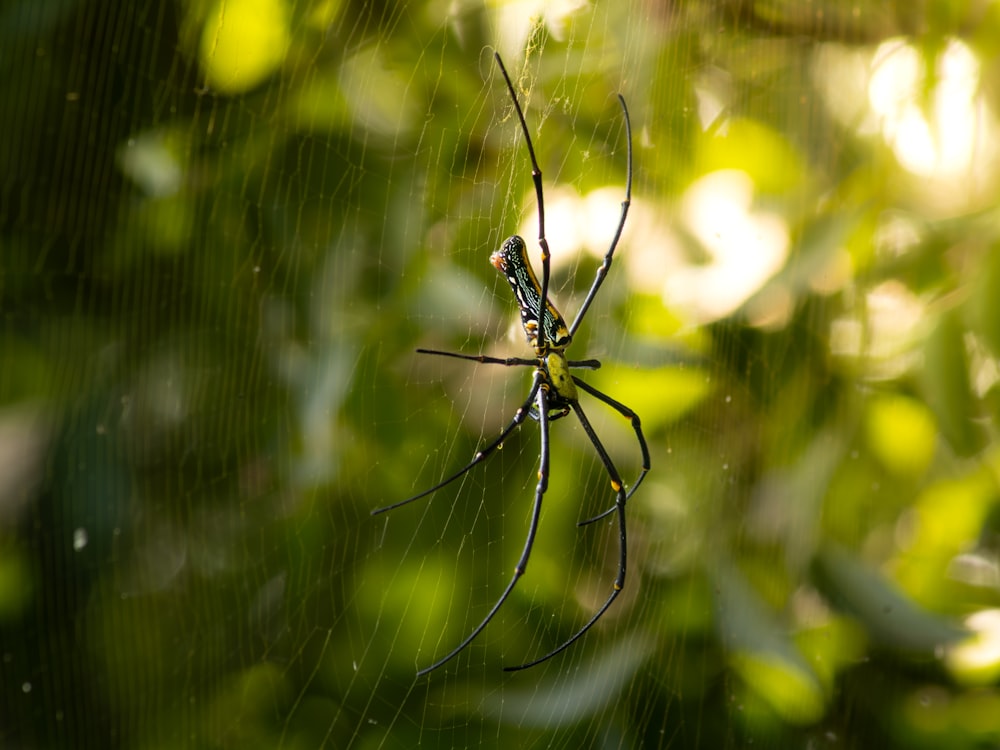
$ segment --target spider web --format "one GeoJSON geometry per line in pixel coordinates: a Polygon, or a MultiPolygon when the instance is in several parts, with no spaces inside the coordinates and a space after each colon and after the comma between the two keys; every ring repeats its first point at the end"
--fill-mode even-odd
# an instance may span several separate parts
{"type": "MultiPolygon", "coordinates": [[[[729,3],[368,3],[339,0],[190,0],[165,2],[20,1],[0,9],[0,299],[4,324],[0,340],[0,742],[8,746],[512,747],[981,746],[997,740],[996,516],[997,234],[995,14],[968,7],[914,19],[890,7],[729,3]],[[509,581],[526,536],[539,463],[539,427],[529,419],[490,459],[431,496],[374,518],[369,512],[417,493],[457,470],[506,426],[528,391],[531,371],[418,355],[415,348],[529,357],[510,290],[487,257],[512,232],[526,237],[538,269],[536,203],[524,139],[492,57],[496,49],[511,72],[543,172],[554,303],[572,321],[615,230],[627,174],[620,92],[631,110],[635,169],[632,209],[610,274],[567,354],[604,362],[579,376],[641,415],[653,469],[628,505],[629,573],[624,592],[598,624],[564,653],[523,673],[501,670],[545,654],[576,632],[609,595],[619,559],[615,518],[577,526],[614,504],[606,472],[574,417],[552,423],[551,477],[528,570],[488,628],[453,661],[424,678],[415,674],[454,648],[481,621],[509,581]]],[[[638,476],[641,456],[628,420],[583,393],[580,401],[626,482],[638,476]]]]}

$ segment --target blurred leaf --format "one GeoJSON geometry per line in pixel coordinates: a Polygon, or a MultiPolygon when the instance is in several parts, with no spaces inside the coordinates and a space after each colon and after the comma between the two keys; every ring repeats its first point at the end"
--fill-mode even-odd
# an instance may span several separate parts
{"type": "Polygon", "coordinates": [[[817,555],[814,565],[814,576],[817,587],[834,604],[860,620],[870,635],[883,647],[905,652],[915,652],[930,656],[941,646],[954,642],[963,635],[963,630],[944,619],[921,609],[884,578],[860,563],[846,551],[829,543],[817,555]]]}
{"type": "Polygon", "coordinates": [[[219,745],[233,745],[241,747],[263,747],[266,741],[278,744],[281,725],[279,717],[290,701],[290,692],[287,677],[275,664],[262,663],[243,670],[233,675],[214,692],[212,704],[207,708],[205,716],[206,731],[219,745]],[[226,717],[225,721],[219,722],[217,717],[226,717]]]}
{"type": "Polygon", "coordinates": [[[964,341],[964,329],[957,311],[952,310],[942,314],[927,339],[924,348],[924,362],[921,379],[928,403],[936,415],[941,431],[955,452],[962,456],[969,456],[981,449],[983,445],[983,436],[973,420],[977,414],[971,389],[967,353],[964,341]]]}
{"type": "Polygon", "coordinates": [[[500,696],[491,691],[483,696],[483,709],[485,714],[508,724],[551,728],[571,725],[584,720],[621,699],[621,692],[632,681],[636,672],[653,651],[655,641],[648,636],[632,633],[613,644],[601,648],[589,663],[575,665],[572,671],[554,670],[552,676],[539,682],[524,673],[507,678],[513,687],[500,696]]]}
{"type": "MultiPolygon", "coordinates": [[[[467,602],[469,578],[466,570],[457,567],[445,551],[422,559],[399,560],[392,557],[397,548],[389,547],[372,557],[365,569],[356,579],[360,585],[376,593],[359,599],[357,607],[369,632],[383,632],[362,664],[352,668],[368,672],[381,669],[387,660],[398,668],[412,673],[436,659],[467,635],[471,617],[467,602]]],[[[394,520],[391,514],[375,521],[381,524],[405,524],[411,529],[415,522],[407,519],[394,520]]],[[[347,674],[348,654],[342,653],[339,660],[341,669],[347,674]]]]}
{"type": "Polygon", "coordinates": [[[975,686],[987,686],[996,683],[1000,676],[1000,609],[985,609],[973,614],[965,620],[971,631],[967,637],[952,645],[946,652],[945,663],[952,675],[963,684],[975,686]]]}
{"type": "Polygon", "coordinates": [[[339,71],[331,70],[318,70],[293,92],[287,107],[290,123],[313,132],[324,132],[343,127],[350,121],[350,113],[338,77],[339,71]]]}
{"type": "Polygon", "coordinates": [[[851,233],[856,231],[864,215],[864,209],[858,208],[814,217],[803,229],[796,249],[780,272],[767,283],[758,295],[766,295],[774,284],[781,284],[790,288],[797,295],[813,291],[828,292],[837,290],[851,276],[851,260],[844,248],[851,233]]]}
{"type": "Polygon", "coordinates": [[[826,691],[832,693],[837,687],[837,682],[843,672],[865,659],[868,640],[860,624],[855,620],[847,616],[830,616],[824,613],[816,627],[808,627],[796,634],[796,643],[826,691]]]}
{"type": "Polygon", "coordinates": [[[970,301],[975,327],[990,348],[994,356],[1000,356],[1000,246],[994,245],[984,252],[978,263],[979,268],[974,280],[973,295],[970,301]]]}
{"type": "Polygon", "coordinates": [[[942,606],[956,596],[955,560],[973,546],[981,536],[989,537],[988,527],[990,514],[994,512],[1000,501],[995,472],[997,453],[993,449],[988,457],[988,464],[974,466],[963,476],[938,479],[924,488],[911,504],[911,514],[907,517],[905,543],[892,561],[893,576],[908,594],[918,601],[942,606]]]}
{"type": "Polygon", "coordinates": [[[735,119],[727,123],[723,133],[713,138],[703,140],[698,159],[698,169],[703,174],[726,169],[737,169],[746,172],[753,180],[755,191],[763,193],[782,193],[799,188],[805,176],[805,166],[799,153],[782,135],[759,121],[748,119],[735,119]]]}
{"type": "Polygon", "coordinates": [[[33,586],[32,576],[25,562],[24,556],[8,541],[0,541],[0,624],[17,618],[30,600],[33,586]]]}
{"type": "Polygon", "coordinates": [[[225,94],[232,95],[248,91],[273,74],[283,62],[292,41],[288,18],[289,10],[285,0],[219,0],[218,5],[203,29],[200,50],[200,60],[208,86],[225,94]]]}
{"type": "Polygon", "coordinates": [[[813,556],[819,539],[824,500],[828,494],[832,477],[843,460],[846,444],[846,435],[839,429],[832,426],[815,433],[789,467],[774,470],[762,479],[758,486],[754,518],[755,524],[767,539],[779,539],[786,552],[786,559],[793,570],[801,570],[813,556]]]}
{"type": "Polygon", "coordinates": [[[809,665],[788,636],[788,629],[768,608],[739,572],[723,563],[714,568],[713,575],[716,597],[717,623],[723,643],[729,652],[734,669],[740,674],[749,689],[757,694],[783,719],[795,724],[807,724],[817,721],[823,715],[825,700],[821,686],[809,665]]]}
{"type": "Polygon", "coordinates": [[[934,455],[937,433],[933,417],[925,406],[920,402],[904,396],[891,394],[875,397],[868,402],[865,425],[868,443],[875,455],[889,471],[901,476],[919,477],[927,468],[934,455]]]}
{"type": "Polygon", "coordinates": [[[693,367],[633,368],[605,363],[599,371],[582,376],[586,381],[616,399],[626,404],[640,416],[644,431],[652,432],[678,419],[698,406],[712,390],[711,381],[703,370],[693,367]]]}

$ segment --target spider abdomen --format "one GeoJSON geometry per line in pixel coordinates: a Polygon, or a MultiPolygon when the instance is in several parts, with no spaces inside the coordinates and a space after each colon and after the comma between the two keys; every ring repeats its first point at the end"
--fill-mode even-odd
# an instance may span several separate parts
{"type": "MultiPolygon", "coordinates": [[[[529,345],[538,348],[538,324],[537,315],[541,294],[540,286],[528,258],[526,244],[521,236],[515,235],[506,239],[498,250],[493,253],[490,258],[491,263],[508,281],[518,301],[523,326],[529,345]]],[[[543,315],[544,337],[547,346],[562,349],[569,345],[571,338],[568,328],[562,316],[547,298],[543,315]]]]}

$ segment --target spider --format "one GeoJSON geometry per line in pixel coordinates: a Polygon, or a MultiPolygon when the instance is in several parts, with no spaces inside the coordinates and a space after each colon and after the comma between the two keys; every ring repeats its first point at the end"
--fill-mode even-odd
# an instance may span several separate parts
{"type": "Polygon", "coordinates": [[[614,505],[595,517],[579,522],[580,527],[616,513],[619,536],[619,563],[610,595],[599,609],[573,636],[540,658],[515,666],[504,667],[506,672],[530,668],[560,654],[580,638],[602,617],[622,590],[625,582],[627,553],[625,506],[650,469],[650,455],[637,413],[573,375],[571,369],[598,369],[602,364],[596,360],[568,360],[565,353],[608,272],[625,223],[631,200],[632,168],[631,125],[625,99],[617,95],[624,115],[627,144],[627,175],[625,196],[616,230],[594,280],[576,316],[569,327],[549,298],[550,254],[544,228],[544,204],[541,172],[523,113],[510,78],[498,52],[493,54],[503,77],[523,133],[531,164],[538,211],[538,241],[541,251],[542,277],[540,285],[528,258],[525,241],[518,235],[507,238],[489,260],[507,280],[519,304],[521,321],[528,343],[534,350],[534,358],[501,358],[417,348],[417,353],[457,358],[483,364],[533,368],[532,380],[528,395],[498,437],[480,449],[467,465],[430,488],[404,500],[372,511],[373,515],[391,511],[433,493],[460,478],[496,451],[507,437],[529,417],[539,423],[540,447],[538,478],[527,536],[511,580],[488,614],[456,648],[417,673],[421,676],[441,667],[465,649],[490,623],[525,572],[537,533],[542,505],[549,479],[550,450],[549,439],[550,423],[574,413],[603,465],[615,495],[614,505]],[[579,403],[579,390],[591,395],[630,421],[642,455],[642,468],[634,484],[627,491],[618,471],[579,403]]]}

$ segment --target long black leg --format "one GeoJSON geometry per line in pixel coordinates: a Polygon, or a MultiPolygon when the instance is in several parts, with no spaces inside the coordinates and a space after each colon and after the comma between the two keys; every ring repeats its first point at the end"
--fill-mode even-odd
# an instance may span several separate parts
{"type": "MultiPolygon", "coordinates": [[[[487,355],[471,355],[446,351],[417,348],[418,353],[449,357],[488,364],[497,364],[507,366],[538,366],[539,362],[537,359],[519,358],[500,358],[487,355]]],[[[597,370],[601,368],[601,361],[594,359],[587,360],[570,360],[566,363],[572,368],[597,370]]]]}
{"type": "Polygon", "coordinates": [[[535,374],[532,390],[533,397],[537,392],[537,405],[541,437],[540,460],[535,496],[528,532],[523,550],[512,577],[503,593],[480,624],[453,650],[430,666],[419,671],[418,676],[426,674],[442,666],[467,647],[482,631],[494,617],[513,590],[518,581],[524,575],[538,529],[542,502],[547,488],[549,473],[549,426],[546,388],[541,387],[542,371],[538,370],[535,374]]]}
{"type": "Polygon", "coordinates": [[[477,452],[471,462],[452,475],[426,490],[399,502],[373,510],[370,515],[375,515],[390,511],[431,494],[458,479],[484,460],[496,450],[513,430],[526,420],[530,412],[532,403],[540,390],[541,374],[537,370],[528,397],[518,409],[511,421],[495,440],[477,452]]]}
{"type": "Polygon", "coordinates": [[[593,283],[569,329],[569,333],[571,337],[575,334],[603,282],[611,266],[614,254],[622,233],[631,201],[631,194],[633,170],[632,137],[629,113],[624,98],[619,93],[618,98],[624,114],[626,130],[627,150],[627,172],[626,195],[621,205],[621,212],[619,222],[608,250],[601,265],[598,269],[593,283]]]}
{"type": "Polygon", "coordinates": [[[471,355],[460,353],[437,350],[418,348],[417,353],[448,357],[478,362],[488,364],[498,364],[510,367],[513,366],[530,366],[534,367],[538,365],[538,359],[516,358],[500,358],[487,355],[471,355]]]}
{"type": "MultiPolygon", "coordinates": [[[[632,496],[641,484],[650,469],[651,464],[649,450],[641,428],[641,421],[639,417],[633,410],[574,376],[573,379],[578,387],[604,403],[629,420],[634,431],[642,454],[642,464],[640,474],[627,493],[626,500],[632,496]]],[[[583,526],[601,520],[615,511],[614,506],[592,518],[579,522],[577,526],[583,526]]]]}
{"type": "Polygon", "coordinates": [[[509,76],[498,52],[495,52],[495,58],[505,81],[516,111],[526,143],[532,166],[532,178],[534,186],[538,211],[538,240],[541,251],[542,274],[541,289],[537,319],[539,323],[536,350],[545,351],[547,342],[545,340],[545,327],[541,324],[544,319],[545,308],[550,276],[550,252],[545,233],[544,203],[542,181],[542,173],[539,167],[522,109],[518,100],[509,76]]]}
{"type": "Polygon", "coordinates": [[[619,546],[619,562],[618,571],[613,584],[612,592],[604,603],[585,625],[570,638],[555,649],[541,657],[530,662],[511,667],[504,667],[505,671],[517,671],[537,665],[557,655],[568,648],[588,631],[603,615],[611,605],[624,587],[627,563],[627,549],[625,507],[627,499],[620,476],[610,457],[590,423],[578,402],[574,401],[570,404],[604,465],[616,494],[615,506],[618,512],[620,541],[619,546]]]}

